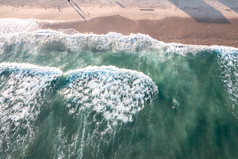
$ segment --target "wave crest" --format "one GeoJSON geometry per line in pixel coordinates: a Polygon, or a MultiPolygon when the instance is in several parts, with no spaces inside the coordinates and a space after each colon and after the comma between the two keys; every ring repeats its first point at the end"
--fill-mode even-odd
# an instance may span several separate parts
{"type": "Polygon", "coordinates": [[[115,124],[119,121],[126,122],[124,123],[133,121],[133,116],[139,112],[144,106],[146,101],[151,101],[157,95],[158,91],[157,87],[153,81],[148,77],[141,73],[134,71],[129,70],[121,69],[112,66],[102,67],[89,67],[84,69],[73,71],[67,73],[67,78],[68,82],[67,87],[60,92],[69,100],[74,104],[76,104],[75,108],[69,104],[67,105],[70,114],[80,114],[81,109],[85,109],[89,108],[98,113],[102,113],[106,120],[111,121],[115,124]]]}
{"type": "Polygon", "coordinates": [[[30,136],[34,134],[34,123],[37,119],[41,111],[41,107],[43,102],[43,97],[46,92],[46,88],[50,86],[52,81],[56,79],[62,73],[59,71],[55,71],[55,69],[45,68],[39,67],[32,65],[26,64],[2,63],[0,66],[0,117],[0,149],[6,151],[11,151],[11,149],[16,149],[30,136]]]}

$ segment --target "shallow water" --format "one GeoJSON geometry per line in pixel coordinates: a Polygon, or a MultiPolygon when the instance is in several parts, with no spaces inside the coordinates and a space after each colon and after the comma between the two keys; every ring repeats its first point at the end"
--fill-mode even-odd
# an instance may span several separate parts
{"type": "Polygon", "coordinates": [[[126,36],[120,34],[112,33],[105,35],[82,34],[68,35],[59,32],[47,31],[19,32],[19,29],[16,33],[2,32],[0,38],[0,153],[0,158],[98,158],[113,158],[118,159],[131,158],[178,158],[208,158],[236,158],[238,150],[238,49],[219,46],[192,46],[177,44],[166,44],[141,34],[126,36]]]}

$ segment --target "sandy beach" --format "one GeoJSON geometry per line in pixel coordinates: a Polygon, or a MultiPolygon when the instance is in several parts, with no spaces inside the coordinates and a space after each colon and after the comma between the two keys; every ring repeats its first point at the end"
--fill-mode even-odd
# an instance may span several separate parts
{"type": "Polygon", "coordinates": [[[81,33],[88,33],[105,34],[109,32],[117,32],[126,35],[133,33],[140,33],[147,34],[158,40],[166,42],[173,42],[186,44],[207,45],[221,45],[238,47],[238,3],[234,0],[227,2],[223,0],[202,0],[186,2],[185,0],[165,0],[155,1],[157,0],[147,1],[143,0],[137,1],[133,0],[125,1],[110,1],[96,0],[92,2],[88,0],[80,1],[73,0],[69,3],[67,0],[63,1],[56,0],[50,1],[49,0],[33,1],[28,0],[20,1],[13,0],[9,1],[2,0],[0,4],[0,18],[36,19],[42,29],[54,29],[52,30],[72,29],[81,33]],[[81,9],[74,7],[77,5],[81,9]],[[75,11],[79,9],[79,13],[75,11]]]}

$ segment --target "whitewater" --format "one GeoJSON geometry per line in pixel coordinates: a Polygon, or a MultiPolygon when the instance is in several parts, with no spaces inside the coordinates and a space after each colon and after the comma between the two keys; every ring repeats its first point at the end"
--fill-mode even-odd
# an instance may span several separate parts
{"type": "Polygon", "coordinates": [[[143,34],[132,34],[127,36],[112,32],[105,35],[85,34],[78,33],[74,34],[67,34],[63,31],[41,30],[36,20],[0,19],[0,158],[7,159],[19,158],[40,159],[44,158],[67,159],[81,158],[88,159],[99,158],[131,159],[158,158],[168,159],[175,158],[222,158],[236,158],[238,150],[238,49],[224,46],[207,46],[189,45],[161,42],[143,34]]]}

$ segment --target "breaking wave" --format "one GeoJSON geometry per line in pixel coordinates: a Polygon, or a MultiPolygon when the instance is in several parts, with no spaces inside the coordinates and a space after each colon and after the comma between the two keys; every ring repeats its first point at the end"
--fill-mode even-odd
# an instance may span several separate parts
{"type": "Polygon", "coordinates": [[[44,97],[47,93],[46,89],[51,85],[53,81],[57,79],[57,77],[61,75],[61,72],[54,69],[37,67],[33,65],[25,64],[22,65],[13,63],[9,64],[3,62],[0,66],[0,91],[1,89],[0,98],[0,133],[0,143],[1,155],[3,152],[7,153],[11,149],[17,149],[21,146],[23,142],[27,142],[34,133],[34,123],[37,119],[41,111],[41,107],[44,101],[44,97]]]}
{"type": "Polygon", "coordinates": [[[86,109],[85,111],[91,112],[95,111],[98,114],[102,113],[105,120],[110,120],[110,127],[116,124],[118,121],[129,122],[133,122],[133,116],[137,114],[144,106],[146,101],[151,101],[157,96],[157,87],[150,78],[139,72],[116,68],[108,66],[100,67],[90,67],[83,69],[69,72],[63,75],[61,70],[54,68],[46,68],[28,64],[6,63],[2,63],[0,66],[0,72],[1,82],[0,87],[1,91],[0,96],[0,103],[1,109],[0,113],[1,123],[1,133],[0,137],[1,141],[0,145],[3,152],[7,152],[20,146],[34,136],[35,131],[37,131],[35,123],[38,118],[45,101],[48,93],[57,87],[57,81],[62,76],[66,76],[66,85],[61,87],[63,89],[58,90],[69,102],[65,105],[69,110],[69,114],[80,115],[80,109],[86,109]]]}
{"type": "Polygon", "coordinates": [[[137,114],[144,106],[146,101],[152,101],[152,99],[156,97],[157,93],[157,86],[153,83],[151,79],[143,74],[135,71],[131,71],[123,69],[119,69],[114,67],[90,67],[83,69],[74,71],[70,71],[67,75],[67,81],[69,81],[66,87],[62,92],[68,100],[72,101],[76,106],[72,107],[70,103],[66,106],[70,108],[69,113],[72,114],[76,114],[80,112],[80,109],[91,109],[98,113],[102,113],[105,119],[111,121],[115,124],[118,120],[124,122],[132,122],[133,118],[133,115],[137,114]],[[85,106],[80,108],[81,105],[85,106]]]}

